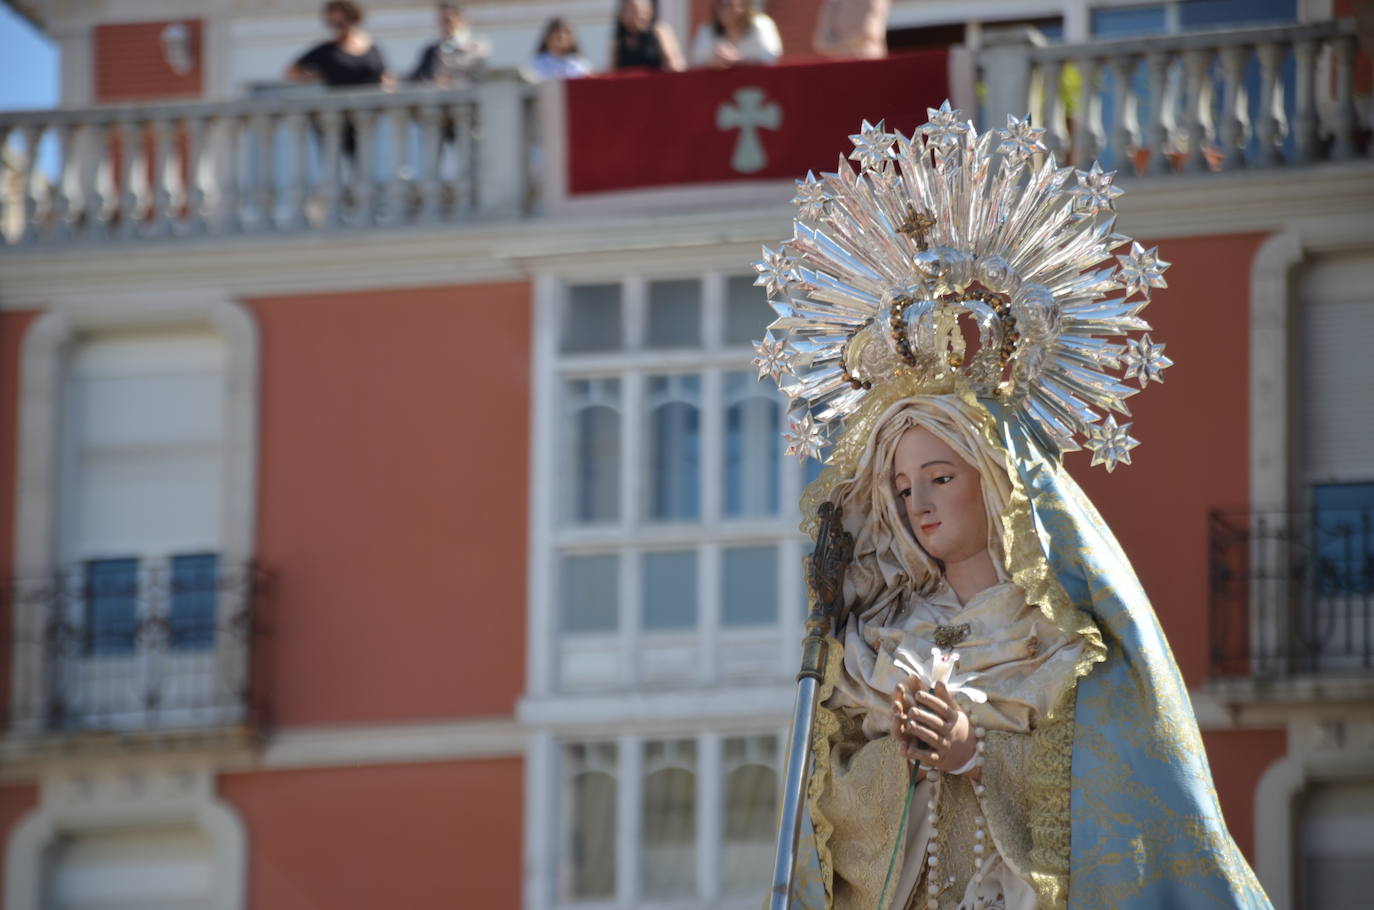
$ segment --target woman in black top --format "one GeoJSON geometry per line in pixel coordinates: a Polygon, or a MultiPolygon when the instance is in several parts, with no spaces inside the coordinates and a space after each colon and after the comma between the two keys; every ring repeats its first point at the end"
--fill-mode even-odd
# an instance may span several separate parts
{"type": "MultiPolygon", "coordinates": [[[[350,0],[329,0],[323,7],[324,24],[336,37],[332,40],[318,44],[300,56],[285,72],[285,79],[296,82],[318,82],[330,87],[391,86],[395,81],[388,72],[382,55],[370,36],[359,27],[363,17],[362,9],[350,0]]],[[[357,139],[355,127],[346,115],[340,135],[340,152],[350,160],[356,153],[357,139]]]]}
{"type": "Polygon", "coordinates": [[[617,70],[640,68],[663,71],[680,71],[686,67],[677,41],[670,27],[658,21],[651,0],[621,0],[618,10],[611,56],[613,68],[617,70]]]}
{"type": "Polygon", "coordinates": [[[299,57],[286,71],[285,79],[298,82],[320,82],[330,87],[382,85],[391,83],[383,57],[371,38],[359,26],[363,17],[361,8],[350,0],[331,0],[322,8],[325,25],[335,36],[333,40],[318,44],[299,57]]]}

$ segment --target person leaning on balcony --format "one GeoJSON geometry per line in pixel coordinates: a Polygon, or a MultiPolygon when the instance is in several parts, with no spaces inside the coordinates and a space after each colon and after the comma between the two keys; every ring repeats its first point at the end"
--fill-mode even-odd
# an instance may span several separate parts
{"type": "Polygon", "coordinates": [[[772,64],[782,55],[782,42],[775,23],[767,14],[753,9],[750,0],[714,0],[712,21],[700,26],[692,43],[691,60],[693,66],[721,69],[726,69],[739,64],[772,64]]]}
{"type": "Polygon", "coordinates": [[[833,59],[880,59],[887,55],[886,31],[891,0],[826,0],[819,12],[812,46],[816,53],[833,59]]]}
{"type": "Polygon", "coordinates": [[[682,71],[685,65],[677,38],[669,26],[659,21],[651,0],[620,0],[618,7],[610,58],[613,70],[642,69],[665,71],[682,71]]]}
{"type": "Polygon", "coordinates": [[[479,81],[490,54],[490,43],[472,32],[463,9],[457,3],[441,3],[437,5],[440,39],[424,48],[408,80],[412,82],[427,82],[442,87],[463,87],[479,81]]]}
{"type": "Polygon", "coordinates": [[[592,74],[592,67],[589,61],[581,55],[575,34],[567,21],[560,17],[553,17],[546,25],[530,66],[532,74],[539,79],[556,79],[579,78],[592,74]]]}
{"type": "Polygon", "coordinates": [[[318,82],[330,87],[388,85],[393,81],[387,69],[383,56],[370,36],[360,28],[363,17],[363,10],[351,0],[329,0],[323,7],[322,13],[325,26],[334,35],[333,39],[316,45],[296,59],[285,71],[284,79],[295,82],[318,82]]]}

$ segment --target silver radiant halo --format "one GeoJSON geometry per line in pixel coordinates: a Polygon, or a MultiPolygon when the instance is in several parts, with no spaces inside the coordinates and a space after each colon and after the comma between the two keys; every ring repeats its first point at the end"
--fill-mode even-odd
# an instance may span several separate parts
{"type": "Polygon", "coordinates": [[[1122,192],[1097,162],[1087,172],[1059,166],[1028,119],[1008,118],[1006,128],[980,133],[945,101],[910,138],[865,121],[852,139],[857,171],[842,156],[835,171],[798,181],[793,236],[753,264],[778,316],[756,349],[759,374],[773,379],[792,402],[788,452],[816,459],[871,389],[902,375],[912,387],[937,392],[965,388],[1003,401],[1053,452],[1090,448],[1094,464],[1128,464],[1136,441],[1111,414],[1129,415],[1126,400],[1159,375],[1171,362],[1140,315],[1169,264],[1113,229],[1115,202],[1122,192]],[[1126,243],[1130,251],[1112,257],[1126,243]]]}

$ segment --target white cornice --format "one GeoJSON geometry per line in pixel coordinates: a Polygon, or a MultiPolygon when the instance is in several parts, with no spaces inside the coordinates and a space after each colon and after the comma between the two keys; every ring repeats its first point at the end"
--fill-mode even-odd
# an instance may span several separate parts
{"type": "MultiPolygon", "coordinates": [[[[352,232],[186,239],[178,241],[7,250],[0,254],[0,309],[40,309],[55,297],[174,288],[216,288],[244,297],[526,280],[540,270],[566,274],[690,268],[701,261],[734,260],[743,271],[759,243],[773,244],[789,235],[790,208],[783,202],[766,208],[685,214],[540,217],[429,228],[375,229],[352,232]]],[[[1149,240],[1234,233],[1268,233],[1306,223],[1305,232],[1322,233],[1323,225],[1336,224],[1351,244],[1374,235],[1374,162],[1304,168],[1122,180],[1127,192],[1119,228],[1149,240]]]]}
{"type": "Polygon", "coordinates": [[[194,731],[60,738],[5,738],[0,743],[0,781],[27,780],[62,766],[79,768],[154,757],[203,760],[219,772],[375,765],[522,757],[525,745],[525,733],[512,718],[486,718],[457,721],[283,728],[261,736],[242,730],[194,731]]]}

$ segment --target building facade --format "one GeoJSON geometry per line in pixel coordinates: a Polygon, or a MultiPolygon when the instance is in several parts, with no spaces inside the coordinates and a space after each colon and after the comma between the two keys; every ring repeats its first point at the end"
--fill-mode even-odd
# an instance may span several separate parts
{"type": "MultiPolygon", "coordinates": [[[[63,108],[0,115],[0,576],[7,578],[0,614],[0,835],[5,908],[219,907],[747,908],[766,888],[805,599],[797,497],[816,469],[781,457],[786,402],[755,380],[752,344],[772,317],[749,263],[790,232],[793,152],[826,170],[863,118],[908,132],[947,94],[984,128],[1032,110],[1060,158],[1081,167],[1100,157],[1126,190],[1120,226],[1173,264],[1147,316],[1177,366],[1135,409],[1135,464],[1111,475],[1067,461],[1130,555],[1189,683],[1227,823],[1280,908],[1356,907],[1374,867],[1374,412],[1362,391],[1374,384],[1374,183],[1368,55],[1352,3],[894,2],[888,61],[818,62],[808,50],[819,2],[771,5],[789,54],[776,69],[533,84],[518,72],[548,15],[568,15],[593,62],[604,62],[610,3],[472,3],[469,17],[495,48],[488,78],[471,89],[328,94],[267,85],[317,33],[312,4],[126,2],[24,6],[63,47],[63,108]],[[822,105],[796,86],[840,86],[822,105]]],[[[375,3],[367,24],[399,70],[429,36],[431,9],[375,3]]],[[[709,14],[706,2],[662,2],[660,16],[685,36],[709,14]]]]}

